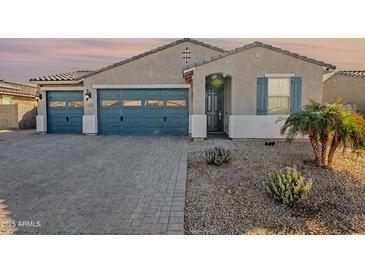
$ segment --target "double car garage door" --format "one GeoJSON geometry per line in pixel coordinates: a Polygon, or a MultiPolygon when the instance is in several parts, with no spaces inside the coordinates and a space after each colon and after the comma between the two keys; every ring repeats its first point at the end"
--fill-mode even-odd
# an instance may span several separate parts
{"type": "MultiPolygon", "coordinates": [[[[188,135],[188,93],[186,89],[157,89],[139,90],[134,89],[132,90],[98,90],[98,108],[99,134],[138,135],[188,135]]],[[[47,100],[48,132],[53,133],[82,133],[83,99],[83,93],[76,91],[68,92],[47,92],[47,100]]]]}
{"type": "Polygon", "coordinates": [[[114,134],[151,135],[188,135],[188,112],[187,89],[164,89],[158,90],[154,89],[152,90],[98,90],[98,96],[99,130],[101,134],[114,134]]]}

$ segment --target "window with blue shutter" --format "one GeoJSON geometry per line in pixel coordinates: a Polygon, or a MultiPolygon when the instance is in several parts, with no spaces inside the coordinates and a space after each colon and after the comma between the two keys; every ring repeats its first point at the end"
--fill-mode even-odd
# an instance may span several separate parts
{"type": "Polygon", "coordinates": [[[300,111],[301,107],[302,86],[302,77],[291,77],[291,81],[290,100],[290,113],[294,113],[300,111]]]}
{"type": "Polygon", "coordinates": [[[257,80],[257,115],[267,115],[268,97],[268,78],[266,77],[258,77],[257,80]]]}

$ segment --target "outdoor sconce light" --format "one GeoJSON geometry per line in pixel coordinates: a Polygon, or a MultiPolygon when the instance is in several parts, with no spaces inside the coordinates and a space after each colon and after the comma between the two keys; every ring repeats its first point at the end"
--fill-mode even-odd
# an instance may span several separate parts
{"type": "Polygon", "coordinates": [[[88,89],[85,93],[85,98],[87,102],[90,98],[91,100],[91,93],[88,89]]]}
{"type": "Polygon", "coordinates": [[[42,101],[42,95],[38,90],[35,95],[36,100],[38,103],[41,99],[42,101]]]}

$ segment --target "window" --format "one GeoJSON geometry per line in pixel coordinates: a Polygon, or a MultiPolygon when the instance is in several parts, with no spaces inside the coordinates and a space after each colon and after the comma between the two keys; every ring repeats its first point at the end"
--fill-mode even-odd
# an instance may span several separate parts
{"type": "Polygon", "coordinates": [[[137,107],[142,105],[142,104],[141,100],[124,100],[123,102],[123,106],[130,107],[137,107]]]}
{"type": "Polygon", "coordinates": [[[64,107],[66,106],[66,102],[64,101],[50,101],[49,103],[49,107],[64,107]]]}
{"type": "Polygon", "coordinates": [[[11,105],[12,103],[12,98],[9,96],[2,96],[2,104],[5,105],[11,105]]]}
{"type": "Polygon", "coordinates": [[[68,106],[71,107],[83,107],[84,103],[83,101],[70,101],[69,103],[68,101],[68,106]]]}
{"type": "Polygon", "coordinates": [[[102,106],[105,107],[119,106],[120,105],[120,101],[118,100],[102,100],[102,106]]]}
{"type": "Polygon", "coordinates": [[[162,106],[164,105],[164,101],[160,100],[145,100],[144,102],[145,104],[143,105],[148,106],[158,106],[156,107],[162,106]]]}
{"type": "Polygon", "coordinates": [[[285,115],[289,114],[290,98],[290,78],[268,78],[268,115],[285,115]]]}
{"type": "Polygon", "coordinates": [[[185,106],[185,100],[168,100],[167,102],[167,106],[176,106],[181,107],[185,106]]]}

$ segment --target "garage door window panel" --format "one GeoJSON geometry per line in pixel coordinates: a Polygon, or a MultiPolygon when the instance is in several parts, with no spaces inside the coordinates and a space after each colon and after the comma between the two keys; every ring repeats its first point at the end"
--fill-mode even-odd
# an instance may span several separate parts
{"type": "Polygon", "coordinates": [[[116,107],[121,105],[120,101],[118,100],[102,100],[102,107],[116,107]]]}
{"type": "Polygon", "coordinates": [[[184,100],[168,100],[167,102],[167,106],[178,107],[185,107],[186,105],[186,101],[184,100]]]}
{"type": "Polygon", "coordinates": [[[148,107],[160,107],[164,106],[164,101],[162,100],[145,100],[144,103],[145,103],[144,105],[148,107]]]}
{"type": "Polygon", "coordinates": [[[49,103],[49,107],[55,107],[53,108],[62,107],[66,107],[66,102],[64,101],[50,101],[49,103]]]}
{"type": "Polygon", "coordinates": [[[140,100],[123,100],[123,106],[126,107],[140,107],[142,105],[142,101],[140,100]]]}
{"type": "Polygon", "coordinates": [[[68,105],[69,107],[82,108],[84,106],[84,102],[82,101],[70,101],[69,103],[68,101],[68,105]]]}

